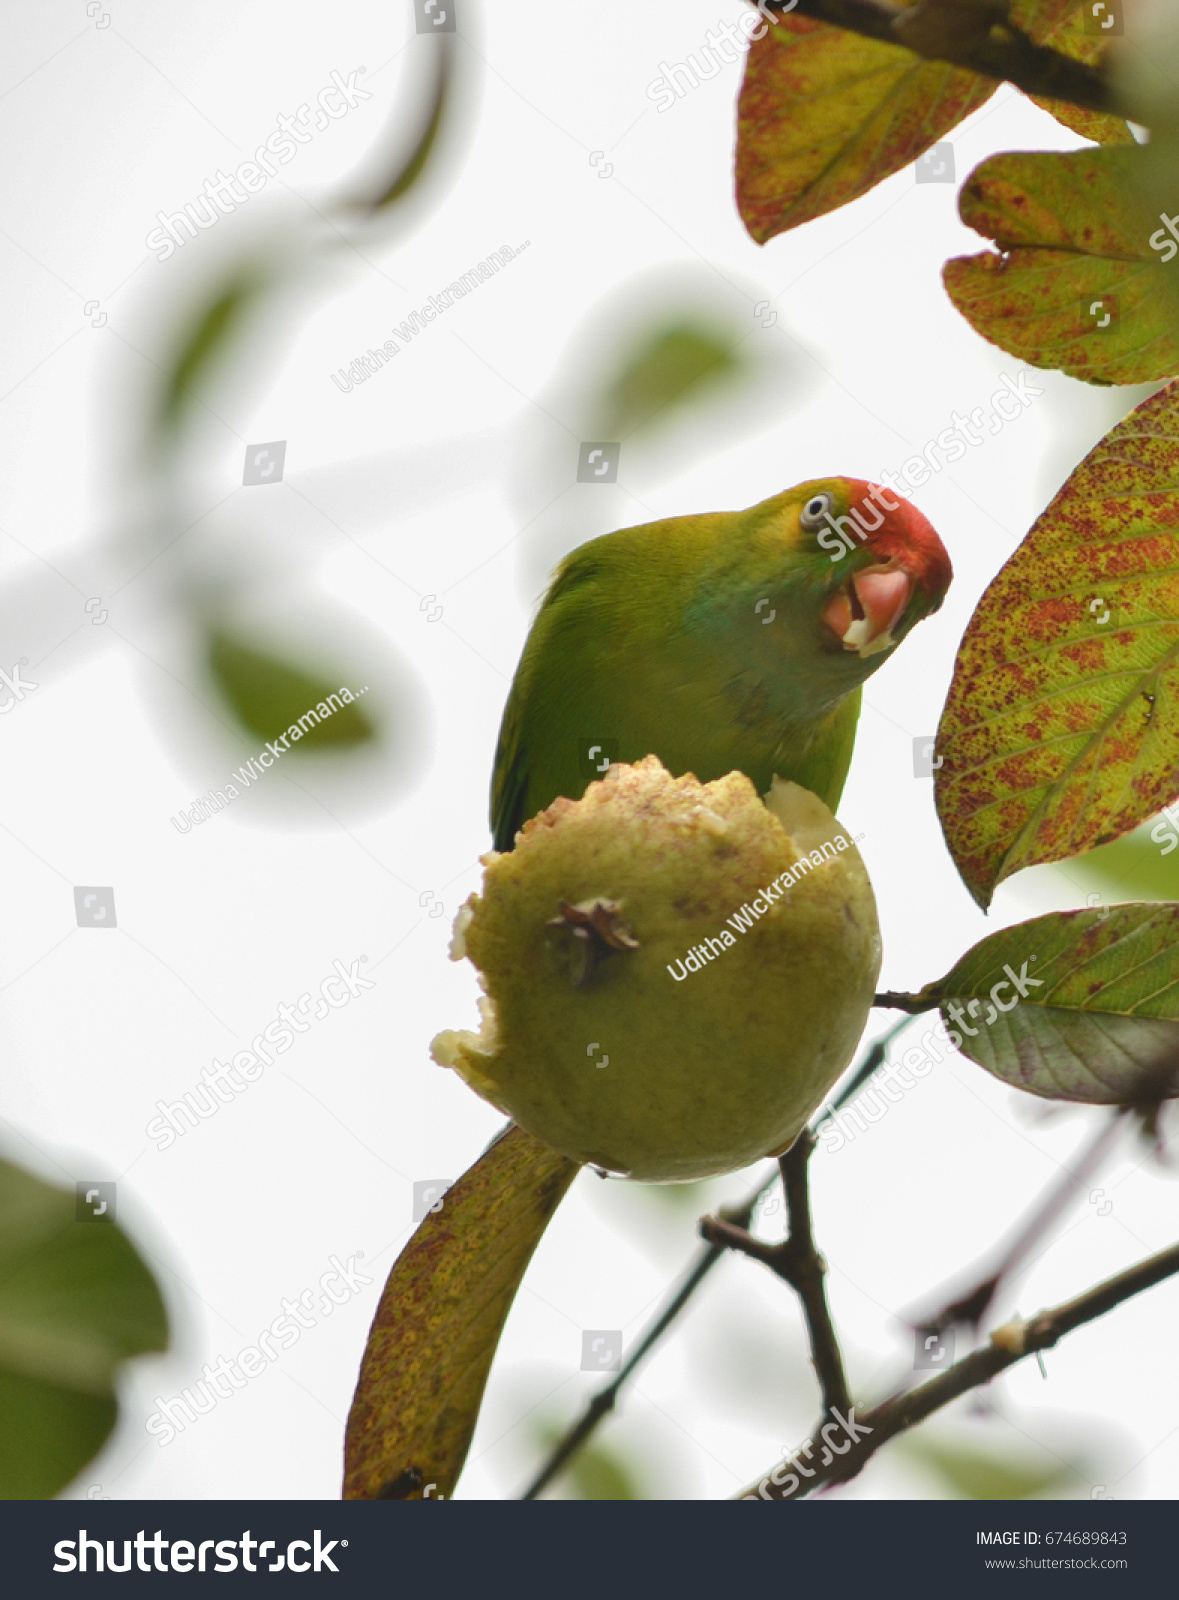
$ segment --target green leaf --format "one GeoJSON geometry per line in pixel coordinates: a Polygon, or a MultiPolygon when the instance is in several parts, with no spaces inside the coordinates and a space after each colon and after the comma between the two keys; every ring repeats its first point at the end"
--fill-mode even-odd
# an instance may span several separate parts
{"type": "Polygon", "coordinates": [[[123,1231],[103,1217],[76,1220],[76,1196],[0,1160],[0,1498],[47,1498],[62,1489],[98,1450],[117,1420],[114,1384],[120,1362],[167,1345],[167,1322],[158,1287],[123,1231]]]}
{"type": "Polygon", "coordinates": [[[949,260],[942,272],[954,305],[983,337],[1024,362],[1101,384],[1131,384],[1159,379],[1179,372],[1179,325],[1160,255],[1149,246],[1152,225],[1139,195],[1145,150],[1109,147],[1065,153],[1004,154],[983,162],[965,183],[958,203],[963,222],[996,244],[1000,251],[949,260]]]}
{"type": "Polygon", "coordinates": [[[985,592],[963,637],[937,739],[936,801],[946,840],[962,878],[980,905],[988,905],[996,885],[1023,867],[1073,856],[1116,838],[1156,813],[1175,797],[1179,696],[1179,385],[1172,384],[1140,405],[1086,457],[985,592]]]}
{"type": "Polygon", "coordinates": [[[1082,1477],[1082,1463],[1047,1462],[1039,1467],[1014,1457],[915,1435],[905,1441],[903,1447],[906,1454],[932,1469],[960,1496],[974,1500],[1020,1500],[1042,1495],[1076,1482],[1082,1477]]]}
{"type": "Polygon", "coordinates": [[[1110,891],[1114,898],[1147,901],[1179,900],[1179,819],[1174,827],[1164,816],[1120,839],[1087,853],[1070,863],[1069,872],[1110,891]]]}
{"type": "Polygon", "coordinates": [[[758,243],[849,203],[910,163],[991,97],[998,84],[967,71],[923,59],[907,49],[803,18],[786,16],[750,46],[738,107],[736,181],[738,209],[748,232],[758,243]]]}
{"type": "Polygon", "coordinates": [[[617,1452],[599,1444],[584,1446],[577,1454],[569,1468],[568,1476],[579,1500],[637,1500],[641,1498],[634,1475],[617,1452]]]}
{"type": "Polygon", "coordinates": [[[159,400],[159,422],[165,432],[174,432],[187,417],[189,410],[214,363],[223,356],[240,333],[269,283],[256,267],[236,273],[201,310],[175,354],[159,400]]]}
{"type": "MultiPolygon", "coordinates": [[[[640,1489],[636,1474],[617,1450],[597,1442],[588,1442],[577,1450],[562,1472],[561,1483],[566,1492],[564,1498],[580,1500],[640,1500],[645,1498],[640,1489]]],[[[564,1438],[565,1430],[559,1426],[541,1425],[534,1430],[535,1439],[541,1451],[546,1455],[564,1438]]]]}
{"type": "Polygon", "coordinates": [[[446,1194],[440,1211],[428,1213],[392,1269],[370,1332],[346,1433],[344,1498],[423,1498],[427,1484],[434,1486],[431,1498],[451,1496],[466,1456],[495,1349],[520,1281],[548,1222],[579,1168],[512,1124],[446,1194]]]}
{"type": "Polygon", "coordinates": [[[415,144],[396,172],[383,182],[377,195],[363,203],[375,211],[389,207],[407,196],[437,160],[440,135],[446,123],[453,91],[453,58],[450,42],[445,34],[437,38],[433,61],[433,79],[426,111],[415,144]]]}
{"type": "Polygon", "coordinates": [[[1004,1082],[1045,1098],[1097,1104],[1126,1104],[1179,1095],[1179,904],[1167,903],[1054,913],[998,931],[970,949],[944,978],[924,989],[916,1001],[937,1004],[961,1052],[1004,1082]]]}
{"type": "Polygon", "coordinates": [[[310,674],[244,643],[220,628],[211,632],[208,645],[208,664],[220,691],[242,725],[265,741],[275,741],[323,703],[331,714],[301,730],[291,746],[293,751],[357,745],[373,739],[376,727],[355,699],[341,703],[343,685],[310,674]],[[335,696],[336,706],[327,697],[335,696]]]}
{"type": "MultiPolygon", "coordinates": [[[[1104,57],[1107,41],[1099,35],[1086,31],[1086,19],[1092,0],[1014,0],[1009,13],[1012,22],[1026,32],[1037,44],[1050,47],[1070,58],[1094,65],[1104,57]]],[[[1135,144],[1134,135],[1123,118],[1090,111],[1063,101],[1029,96],[1035,103],[1073,131],[1098,144],[1135,144]]]]}
{"type": "Polygon", "coordinates": [[[698,399],[724,381],[743,375],[744,361],[733,337],[697,323],[680,320],[666,327],[649,330],[639,347],[627,353],[627,361],[598,403],[601,415],[596,425],[600,437],[623,440],[698,399]]]}

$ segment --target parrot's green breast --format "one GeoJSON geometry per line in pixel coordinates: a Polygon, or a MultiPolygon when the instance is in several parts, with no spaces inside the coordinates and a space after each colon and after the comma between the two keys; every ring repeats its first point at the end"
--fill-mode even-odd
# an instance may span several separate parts
{"type": "Polygon", "coordinates": [[[504,712],[492,788],[492,819],[496,850],[509,850],[521,825],[560,795],[577,800],[614,760],[633,764],[653,753],[674,776],[692,772],[702,783],[743,771],[763,794],[776,776],[810,789],[834,810],[851,764],[861,693],[844,656],[819,648],[817,616],[824,573],[797,560],[779,537],[774,545],[749,532],[750,512],[696,517],[621,531],[585,545],[565,561],[534,623],[504,712]]]}

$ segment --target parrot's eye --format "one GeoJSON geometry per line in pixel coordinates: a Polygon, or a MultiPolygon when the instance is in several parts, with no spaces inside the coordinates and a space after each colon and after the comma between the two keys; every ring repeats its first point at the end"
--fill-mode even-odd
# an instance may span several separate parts
{"type": "Polygon", "coordinates": [[[822,526],[834,507],[833,495],[822,493],[811,498],[804,507],[800,516],[800,524],[804,530],[813,531],[822,526]]]}

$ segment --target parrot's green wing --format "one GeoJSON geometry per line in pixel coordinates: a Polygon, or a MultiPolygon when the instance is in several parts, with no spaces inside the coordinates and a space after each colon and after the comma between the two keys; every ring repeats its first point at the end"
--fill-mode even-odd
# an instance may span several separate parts
{"type": "Polygon", "coordinates": [[[561,563],[534,621],[506,703],[497,746],[491,789],[491,817],[494,849],[503,852],[512,850],[517,832],[536,811],[551,802],[551,793],[536,806],[529,805],[529,789],[535,775],[536,743],[542,734],[529,710],[535,673],[545,670],[546,654],[545,642],[558,607],[569,602],[576,606],[580,597],[592,589],[603,568],[602,538],[575,549],[561,563]],[[530,758],[527,752],[530,739],[534,747],[530,758]]]}
{"type": "Polygon", "coordinates": [[[516,834],[528,819],[525,810],[529,776],[523,752],[522,732],[524,719],[517,679],[513,686],[505,710],[497,746],[491,790],[491,815],[494,850],[502,852],[513,849],[516,834]]]}

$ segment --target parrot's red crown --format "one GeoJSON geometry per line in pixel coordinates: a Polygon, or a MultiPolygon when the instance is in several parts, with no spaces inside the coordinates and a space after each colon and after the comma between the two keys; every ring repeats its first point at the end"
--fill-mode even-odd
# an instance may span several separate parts
{"type": "Polygon", "coordinates": [[[953,578],[952,565],[944,544],[928,519],[910,502],[869,481],[848,479],[851,510],[860,511],[869,529],[863,536],[864,545],[880,562],[894,562],[909,573],[928,599],[939,605],[953,578]],[[870,524],[882,515],[883,523],[872,530],[870,524]],[[889,502],[897,507],[889,510],[889,502]]]}
{"type": "MultiPolygon", "coordinates": [[[[938,609],[953,576],[950,560],[941,540],[927,519],[910,503],[865,480],[845,480],[848,508],[835,519],[827,508],[832,497],[825,491],[807,503],[799,523],[810,517],[813,527],[821,516],[839,536],[840,549],[849,553],[862,549],[871,561],[851,567],[822,610],[822,618],[846,649],[867,657],[895,647],[899,629],[938,609]],[[920,591],[921,601],[914,610],[915,591],[920,591]]],[[[819,542],[830,550],[829,534],[820,531],[819,542]]]]}

